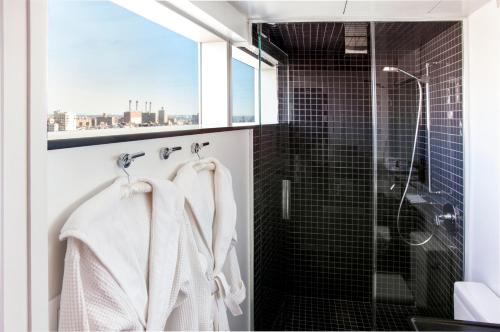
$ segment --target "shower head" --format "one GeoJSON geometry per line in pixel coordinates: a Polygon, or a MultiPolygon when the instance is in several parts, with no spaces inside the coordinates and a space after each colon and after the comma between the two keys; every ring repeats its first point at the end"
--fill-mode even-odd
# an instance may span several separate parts
{"type": "Polygon", "coordinates": [[[399,72],[400,70],[398,68],[394,67],[389,67],[387,66],[383,68],[383,71],[386,72],[399,72]]]}
{"type": "Polygon", "coordinates": [[[386,66],[381,70],[384,72],[399,72],[404,74],[416,80],[420,83],[422,80],[415,76],[409,73],[404,70],[398,68],[396,67],[386,66]]]}

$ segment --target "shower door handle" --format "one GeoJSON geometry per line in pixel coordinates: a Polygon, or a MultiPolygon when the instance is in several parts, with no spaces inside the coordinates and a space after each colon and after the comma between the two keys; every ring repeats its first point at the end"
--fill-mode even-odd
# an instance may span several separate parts
{"type": "Polygon", "coordinates": [[[290,216],[289,214],[290,204],[290,193],[291,181],[289,180],[282,180],[282,219],[285,220],[289,220],[290,216]]]}

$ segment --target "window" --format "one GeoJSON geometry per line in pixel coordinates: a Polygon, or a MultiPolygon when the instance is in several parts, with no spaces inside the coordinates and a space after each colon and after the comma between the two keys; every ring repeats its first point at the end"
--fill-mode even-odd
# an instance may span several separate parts
{"type": "Polygon", "coordinates": [[[236,47],[232,47],[231,78],[232,100],[232,121],[233,125],[244,125],[254,124],[259,122],[259,114],[258,110],[259,104],[258,82],[259,78],[258,72],[259,64],[258,59],[254,56],[236,47]]]}
{"type": "Polygon", "coordinates": [[[169,130],[199,128],[199,43],[159,24],[158,19],[151,20],[110,1],[74,1],[50,0],[48,15],[48,112],[47,127],[49,139],[169,130]]]}
{"type": "MultiPolygon", "coordinates": [[[[81,0],[48,0],[48,46],[47,61],[48,65],[47,94],[48,103],[47,128],[49,140],[102,136],[152,133],[187,129],[212,128],[277,122],[277,104],[276,63],[268,59],[260,65],[251,45],[246,49],[231,46],[231,42],[227,36],[200,24],[189,15],[175,9],[176,5],[169,2],[153,0],[101,0],[97,1],[81,0]],[[258,110],[262,104],[262,115],[258,110]]],[[[97,140],[82,140],[82,144],[93,144],[97,140]]],[[[72,146],[79,144],[77,140],[67,143],[72,146]]],[[[127,137],[120,137],[120,141],[127,141],[127,137]]],[[[57,146],[62,142],[51,142],[57,146]]],[[[162,136],[154,133],[151,137],[162,136]]],[[[108,142],[105,138],[99,142],[108,142]]]]}
{"type": "Polygon", "coordinates": [[[255,123],[256,106],[255,95],[256,95],[255,76],[256,69],[249,65],[233,58],[232,61],[232,93],[233,103],[232,123],[255,123]]]}
{"type": "Polygon", "coordinates": [[[260,64],[260,76],[259,73],[259,61],[257,57],[239,48],[232,47],[232,81],[232,122],[235,126],[243,124],[247,125],[260,123],[265,124],[273,124],[278,123],[278,103],[277,68],[276,64],[265,58],[260,64]],[[262,109],[259,113],[259,105],[262,109]]]}

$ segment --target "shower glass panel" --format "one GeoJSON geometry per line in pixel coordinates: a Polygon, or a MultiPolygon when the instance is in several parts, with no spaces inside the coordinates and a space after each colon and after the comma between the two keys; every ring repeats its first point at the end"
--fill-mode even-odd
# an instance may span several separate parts
{"type": "MultiPolygon", "coordinates": [[[[280,99],[280,124],[275,128],[265,125],[261,125],[261,163],[268,165],[276,161],[273,156],[278,156],[276,174],[279,180],[290,180],[290,201],[289,218],[273,218],[273,213],[281,214],[281,205],[270,206],[270,200],[259,200],[257,196],[267,197],[267,192],[283,197],[280,191],[256,191],[255,210],[267,208],[272,211],[267,217],[257,219],[255,230],[255,283],[255,328],[262,330],[371,330],[373,326],[372,256],[373,250],[372,224],[373,198],[371,87],[371,74],[368,23],[300,23],[262,24],[260,37],[261,52],[281,56],[282,52],[276,52],[270,45],[276,46],[288,55],[288,75],[280,71],[279,93],[280,99]],[[270,151],[274,141],[278,141],[278,153],[270,151]],[[289,115],[282,100],[289,102],[289,115]]],[[[260,177],[266,179],[267,172],[260,177]]],[[[271,186],[272,180],[265,184],[271,186]]]]}
{"type": "MultiPolygon", "coordinates": [[[[268,54],[277,60],[278,124],[261,123],[254,131],[254,251],[254,300],[255,330],[410,330],[409,318],[416,315],[446,318],[453,318],[453,283],[463,276],[463,228],[462,91],[462,27],[460,22],[425,22],[355,23],[316,22],[312,23],[283,23],[254,25],[254,44],[258,46],[262,63],[268,54]],[[454,207],[458,218],[456,224],[434,223],[447,202],[454,207]],[[288,213],[283,217],[283,197],[288,197],[288,213]]],[[[270,91],[260,84],[260,119],[264,118],[269,105],[262,97],[270,91]]]]}
{"type": "Polygon", "coordinates": [[[288,178],[288,162],[289,84],[288,55],[270,40],[269,25],[253,25],[253,31],[254,45],[258,46],[259,60],[259,101],[258,105],[260,124],[254,131],[254,313],[254,329],[259,330],[280,329],[280,325],[287,281],[289,255],[286,251],[287,231],[287,221],[282,219],[283,180],[288,178]],[[275,84],[269,84],[273,78],[274,74],[275,84]],[[277,106],[278,112],[276,117],[274,112],[277,106]],[[274,113],[270,117],[269,112],[274,113]]]}
{"type": "Polygon", "coordinates": [[[462,28],[459,22],[384,22],[372,24],[375,81],[376,87],[376,187],[376,196],[374,238],[376,253],[376,266],[374,277],[376,311],[375,328],[379,330],[408,330],[408,318],[415,315],[445,318],[453,318],[453,282],[463,279],[463,241],[461,216],[463,212],[462,107],[461,87],[462,75],[462,28]],[[436,226],[436,216],[442,214],[442,206],[449,203],[456,208],[460,220],[455,227],[436,226]]]}

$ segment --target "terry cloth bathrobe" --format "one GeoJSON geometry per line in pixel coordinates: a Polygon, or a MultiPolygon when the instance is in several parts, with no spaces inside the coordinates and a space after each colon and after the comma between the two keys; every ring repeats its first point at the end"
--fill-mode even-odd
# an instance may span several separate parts
{"type": "Polygon", "coordinates": [[[60,239],[67,239],[64,273],[60,307],[59,330],[153,330],[176,329],[180,326],[186,329],[196,330],[198,326],[196,306],[186,294],[192,293],[188,279],[191,273],[187,268],[188,264],[180,258],[185,255],[184,228],[184,198],[170,181],[162,180],[139,179],[151,185],[152,194],[134,194],[123,199],[124,188],[130,188],[126,178],[119,178],[110,186],[80,206],[71,216],[62,229],[60,239]]]}
{"type": "Polygon", "coordinates": [[[193,254],[198,257],[198,268],[202,270],[202,274],[193,274],[193,282],[196,290],[200,323],[199,330],[229,330],[228,320],[226,310],[230,311],[233,316],[242,314],[240,306],[246,296],[246,291],[241,276],[235,248],[236,236],[236,206],[232,186],[231,174],[219,161],[213,158],[207,158],[202,160],[190,162],[186,164],[178,170],[174,182],[186,196],[186,217],[192,229],[192,236],[191,241],[197,253],[193,254]],[[200,166],[212,164],[211,170],[199,170],[200,166]]]}

